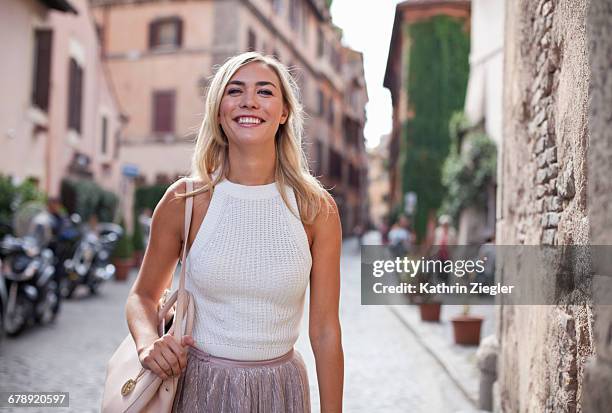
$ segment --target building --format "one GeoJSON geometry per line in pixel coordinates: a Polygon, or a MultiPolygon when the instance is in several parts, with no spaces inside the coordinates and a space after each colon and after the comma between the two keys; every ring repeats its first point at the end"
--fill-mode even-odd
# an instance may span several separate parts
{"type": "MultiPolygon", "coordinates": [[[[470,72],[465,103],[465,114],[473,128],[484,131],[489,138],[496,144],[500,156],[502,136],[502,115],[504,16],[505,0],[471,0],[471,10],[470,72]]],[[[496,196],[496,188],[493,182],[488,189],[488,198],[485,205],[467,207],[461,212],[458,224],[458,244],[463,245],[483,243],[486,239],[495,234],[496,196]]]]}
{"type": "Polygon", "coordinates": [[[341,46],[341,33],[331,22],[328,7],[320,0],[206,0],[170,1],[90,0],[102,40],[103,56],[118,92],[119,100],[129,117],[121,152],[121,163],[137,168],[143,182],[168,181],[189,172],[193,142],[202,119],[205,88],[214,68],[231,56],[247,50],[254,50],[273,55],[290,67],[300,86],[302,103],[307,113],[305,148],[311,161],[311,168],[334,193],[342,212],[346,231],[366,217],[359,199],[363,199],[366,167],[363,142],[364,106],[367,96],[363,77],[362,56],[341,46]],[[345,97],[348,89],[352,97],[345,97]]]}
{"type": "Polygon", "coordinates": [[[0,173],[11,175],[16,182],[28,178],[38,182],[40,188],[52,196],[59,195],[61,180],[66,177],[93,179],[107,189],[115,191],[119,190],[118,141],[122,120],[120,111],[100,60],[97,34],[86,0],[69,0],[28,1],[8,0],[3,3],[3,11],[0,17],[0,30],[5,40],[1,46],[5,62],[0,86],[4,92],[1,99],[0,124],[2,147],[0,173]]]}
{"type": "Polygon", "coordinates": [[[336,145],[335,150],[339,151],[343,166],[342,172],[335,186],[333,193],[337,202],[341,198],[343,202],[338,204],[340,210],[344,232],[351,233],[357,225],[364,227],[368,225],[369,209],[370,205],[368,190],[367,170],[368,160],[365,145],[365,138],[363,133],[366,120],[365,108],[368,98],[365,80],[363,61],[363,54],[346,47],[342,47],[344,87],[342,107],[342,142],[336,145]]]}
{"type": "Polygon", "coordinates": [[[383,135],[378,145],[374,148],[368,151],[368,162],[369,166],[368,171],[368,178],[369,184],[368,188],[370,203],[370,218],[372,223],[379,229],[385,223],[385,219],[389,216],[389,205],[388,201],[389,193],[389,182],[388,161],[389,151],[388,147],[391,134],[383,135]]]}
{"type": "MultiPolygon", "coordinates": [[[[394,20],[385,75],[383,84],[391,93],[393,110],[392,117],[392,130],[389,145],[389,207],[392,212],[400,212],[406,192],[415,192],[418,197],[416,205],[415,228],[419,235],[424,235],[427,220],[440,203],[440,169],[447,152],[449,144],[447,121],[451,111],[462,109],[464,103],[463,80],[452,76],[453,83],[439,81],[430,77],[439,72],[430,69],[442,67],[442,61],[431,61],[445,54],[458,53],[457,43],[450,44],[460,36],[469,40],[466,33],[470,31],[470,0],[407,0],[397,4],[394,20]],[[423,47],[423,38],[413,40],[411,33],[413,27],[426,23],[437,24],[441,18],[447,18],[461,27],[457,36],[443,39],[448,47],[444,48],[439,46],[441,31],[430,30],[427,41],[431,41],[438,49],[423,47]],[[436,133],[431,133],[431,126],[428,136],[415,136],[408,125],[419,115],[423,118],[441,118],[433,124],[436,133]],[[429,93],[423,98],[431,103],[419,108],[414,95],[410,96],[410,89],[415,85],[429,85],[437,94],[429,93]],[[418,191],[415,187],[415,182],[409,182],[403,178],[408,168],[413,168],[413,174],[423,178],[418,191]],[[418,46],[420,50],[429,49],[438,54],[411,60],[410,56],[418,46]],[[429,66],[420,73],[411,73],[411,66],[417,63],[429,66]],[[407,157],[412,156],[422,164],[411,164],[407,157]],[[428,144],[437,148],[437,153],[424,147],[428,144]],[[453,100],[446,99],[448,95],[453,95],[453,100]],[[427,168],[428,172],[424,174],[422,168],[427,168]],[[431,102],[436,103],[433,108],[431,102]]],[[[459,55],[460,60],[446,66],[444,70],[454,73],[467,66],[467,50],[464,57],[459,55]]]]}

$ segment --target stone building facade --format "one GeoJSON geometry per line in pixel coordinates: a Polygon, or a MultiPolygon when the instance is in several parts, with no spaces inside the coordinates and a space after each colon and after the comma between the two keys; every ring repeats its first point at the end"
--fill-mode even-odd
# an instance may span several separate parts
{"type": "MultiPolygon", "coordinates": [[[[497,242],[503,245],[580,245],[609,244],[612,227],[610,219],[610,110],[612,99],[610,92],[612,3],[608,0],[521,0],[506,2],[504,97],[504,129],[498,193],[497,242]]],[[[560,268],[570,262],[562,252],[554,265],[543,264],[539,271],[547,276],[543,292],[558,297],[559,305],[533,306],[501,306],[498,319],[500,346],[497,412],[598,412],[609,411],[611,382],[611,307],[593,306],[593,298],[587,293],[593,281],[590,275],[580,271],[572,271],[570,280],[560,268]]]]}
{"type": "Polygon", "coordinates": [[[367,96],[363,72],[362,55],[341,45],[341,32],[332,23],[327,4],[320,0],[200,0],[176,1],[90,0],[102,39],[104,57],[118,92],[120,101],[129,118],[121,153],[122,163],[133,166],[145,182],[166,181],[189,172],[193,141],[202,119],[205,88],[214,68],[231,56],[250,49],[273,55],[290,67],[300,86],[302,103],[307,113],[305,148],[311,161],[311,169],[332,192],[342,213],[345,233],[368,217],[364,209],[366,164],[363,134],[367,96]]]}
{"type": "MultiPolygon", "coordinates": [[[[588,187],[587,193],[590,229],[590,240],[593,245],[612,245],[612,181],[610,175],[612,168],[612,119],[611,115],[612,105],[612,0],[591,0],[587,16],[587,37],[589,41],[590,83],[590,106],[589,110],[588,187]]],[[[587,364],[585,368],[583,412],[608,412],[612,403],[612,338],[612,304],[609,299],[612,295],[612,274],[610,263],[594,262],[595,275],[602,276],[594,281],[594,291],[599,292],[594,298],[594,346],[595,356],[587,364]]]]}
{"type": "Polygon", "coordinates": [[[390,138],[389,134],[382,136],[378,145],[368,151],[368,160],[369,166],[368,171],[369,186],[368,184],[369,198],[371,203],[370,214],[371,223],[380,229],[387,221],[389,214],[389,206],[388,202],[389,192],[389,183],[388,160],[389,153],[388,148],[390,138]]]}

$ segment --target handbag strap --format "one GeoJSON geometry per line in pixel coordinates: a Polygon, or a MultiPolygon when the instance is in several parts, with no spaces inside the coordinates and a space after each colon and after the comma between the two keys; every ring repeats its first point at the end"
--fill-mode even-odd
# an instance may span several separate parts
{"type": "MultiPolygon", "coordinates": [[[[183,320],[185,315],[187,300],[185,288],[186,259],[188,238],[191,221],[193,206],[193,197],[189,195],[186,199],[185,208],[184,233],[181,260],[181,270],[178,289],[176,310],[173,324],[178,327],[174,329],[175,336],[180,333],[183,320]]],[[[193,191],[193,183],[190,179],[186,179],[186,191],[188,193],[193,191]]]]}

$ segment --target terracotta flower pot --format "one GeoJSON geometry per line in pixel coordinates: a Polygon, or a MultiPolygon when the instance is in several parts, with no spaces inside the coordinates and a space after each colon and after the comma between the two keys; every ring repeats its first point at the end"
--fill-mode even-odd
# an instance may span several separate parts
{"type": "Polygon", "coordinates": [[[133,268],[134,264],[134,258],[116,258],[112,260],[116,268],[115,277],[116,281],[124,281],[128,279],[129,271],[133,268]]]}
{"type": "Polygon", "coordinates": [[[463,315],[452,318],[455,343],[462,345],[479,345],[480,339],[481,326],[483,321],[483,317],[475,316],[463,315]]]}
{"type": "Polygon", "coordinates": [[[439,322],[440,318],[441,306],[441,302],[429,302],[425,303],[420,303],[419,307],[421,319],[422,321],[431,322],[439,322]]]}

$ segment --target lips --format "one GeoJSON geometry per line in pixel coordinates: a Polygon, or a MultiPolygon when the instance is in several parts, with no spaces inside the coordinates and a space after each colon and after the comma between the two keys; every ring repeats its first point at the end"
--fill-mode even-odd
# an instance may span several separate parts
{"type": "Polygon", "coordinates": [[[241,126],[248,127],[257,126],[265,122],[264,120],[258,117],[254,116],[239,116],[233,119],[241,126]]]}

